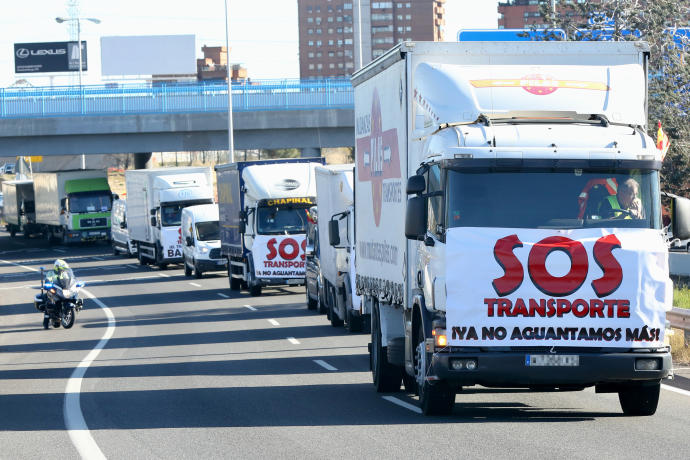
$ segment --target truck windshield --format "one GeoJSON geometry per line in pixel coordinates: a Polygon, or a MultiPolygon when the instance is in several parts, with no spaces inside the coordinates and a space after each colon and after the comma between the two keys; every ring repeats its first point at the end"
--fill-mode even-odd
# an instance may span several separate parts
{"type": "Polygon", "coordinates": [[[211,221],[207,222],[202,222],[196,223],[197,240],[204,241],[219,240],[220,238],[219,221],[211,221]]]}
{"type": "Polygon", "coordinates": [[[485,170],[447,170],[447,227],[557,228],[627,227],[636,228],[660,228],[660,197],[658,172],[651,170],[585,170],[579,169],[555,171],[547,170],[492,171],[485,170]]]}
{"type": "Polygon", "coordinates": [[[306,233],[307,219],[307,213],[308,209],[304,207],[259,207],[257,211],[257,231],[261,234],[293,234],[306,233]]]}
{"type": "Polygon", "coordinates": [[[181,223],[181,212],[184,206],[180,204],[176,204],[172,205],[165,205],[161,206],[161,222],[162,226],[179,226],[181,223]]]}
{"type": "Polygon", "coordinates": [[[83,192],[73,193],[69,195],[69,211],[73,213],[100,212],[109,212],[111,209],[111,200],[112,196],[110,192],[106,191],[96,191],[94,192],[83,192]]]}

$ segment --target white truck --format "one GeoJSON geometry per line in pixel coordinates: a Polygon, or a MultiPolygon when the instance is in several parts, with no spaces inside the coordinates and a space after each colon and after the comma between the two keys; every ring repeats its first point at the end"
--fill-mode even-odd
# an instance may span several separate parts
{"type": "Polygon", "coordinates": [[[181,212],[184,207],[203,204],[212,204],[214,200],[213,184],[210,167],[176,167],[152,169],[127,170],[125,174],[127,214],[129,237],[137,247],[137,255],[141,265],[156,264],[163,270],[170,263],[178,263],[183,261],[183,244],[181,232],[181,212]]]}
{"type": "MultiPolygon", "coordinates": [[[[522,387],[538,391],[578,390],[595,385],[597,392],[616,392],[626,415],[651,415],[656,411],[661,380],[672,375],[671,355],[664,341],[666,311],[671,308],[672,285],[668,270],[668,254],[662,233],[659,179],[661,156],[647,132],[646,94],[648,46],[640,42],[476,42],[447,43],[404,42],[353,75],[356,143],[355,210],[357,292],[363,296],[362,313],[371,313],[370,363],[377,391],[398,391],[401,384],[418,394],[423,414],[450,413],[457,393],[467,386],[522,387]]],[[[675,199],[674,235],[688,237],[688,200],[675,199]]]]}
{"type": "Polygon", "coordinates": [[[32,234],[40,232],[40,227],[36,224],[35,211],[35,204],[33,186],[33,180],[12,180],[12,181],[2,181],[2,190],[4,201],[3,217],[6,224],[6,228],[12,238],[19,232],[22,232],[26,238],[32,234]]]}
{"type": "Polygon", "coordinates": [[[314,169],[325,160],[320,157],[239,162],[216,166],[221,238],[221,252],[228,260],[228,275],[231,290],[238,290],[242,287],[248,288],[252,296],[261,295],[263,286],[287,285],[305,285],[305,256],[307,217],[307,210],[316,203],[316,191],[314,169]]]}
{"type": "Polygon", "coordinates": [[[361,332],[363,324],[363,317],[360,311],[360,299],[355,290],[354,260],[355,256],[354,235],[354,208],[353,185],[354,163],[344,165],[318,166],[315,171],[319,219],[317,220],[320,254],[319,256],[323,295],[321,300],[325,305],[332,326],[344,325],[351,332],[361,332]]]}
{"type": "Polygon", "coordinates": [[[75,170],[69,171],[33,173],[36,222],[41,228],[48,241],[59,241],[66,243],[92,241],[108,241],[110,237],[110,216],[113,197],[108,183],[106,170],[75,170]]]}

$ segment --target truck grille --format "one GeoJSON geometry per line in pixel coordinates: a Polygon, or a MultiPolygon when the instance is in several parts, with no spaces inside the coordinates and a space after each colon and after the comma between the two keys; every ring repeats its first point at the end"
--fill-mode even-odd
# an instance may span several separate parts
{"type": "Polygon", "coordinates": [[[209,256],[211,259],[220,259],[221,257],[221,252],[220,248],[214,248],[216,249],[211,249],[209,256]]]}
{"type": "Polygon", "coordinates": [[[79,223],[81,228],[96,227],[105,227],[107,224],[107,218],[103,217],[105,218],[86,218],[80,219],[79,223]]]}

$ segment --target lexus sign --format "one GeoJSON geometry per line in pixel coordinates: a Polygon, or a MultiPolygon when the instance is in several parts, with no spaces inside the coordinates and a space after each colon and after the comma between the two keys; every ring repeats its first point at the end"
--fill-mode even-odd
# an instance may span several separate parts
{"type": "MultiPolygon", "coordinates": [[[[14,44],[14,51],[15,73],[63,72],[79,70],[79,47],[76,41],[64,42],[28,43],[20,43],[14,44]]],[[[87,71],[87,63],[86,42],[82,40],[82,70],[87,71]]]]}

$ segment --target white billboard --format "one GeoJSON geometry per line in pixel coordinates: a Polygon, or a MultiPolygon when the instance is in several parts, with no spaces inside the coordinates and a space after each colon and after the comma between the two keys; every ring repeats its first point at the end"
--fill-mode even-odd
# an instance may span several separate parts
{"type": "Polygon", "coordinates": [[[101,38],[101,73],[105,76],[140,75],[185,75],[196,74],[195,35],[153,35],[151,36],[107,36],[101,38]]]}

